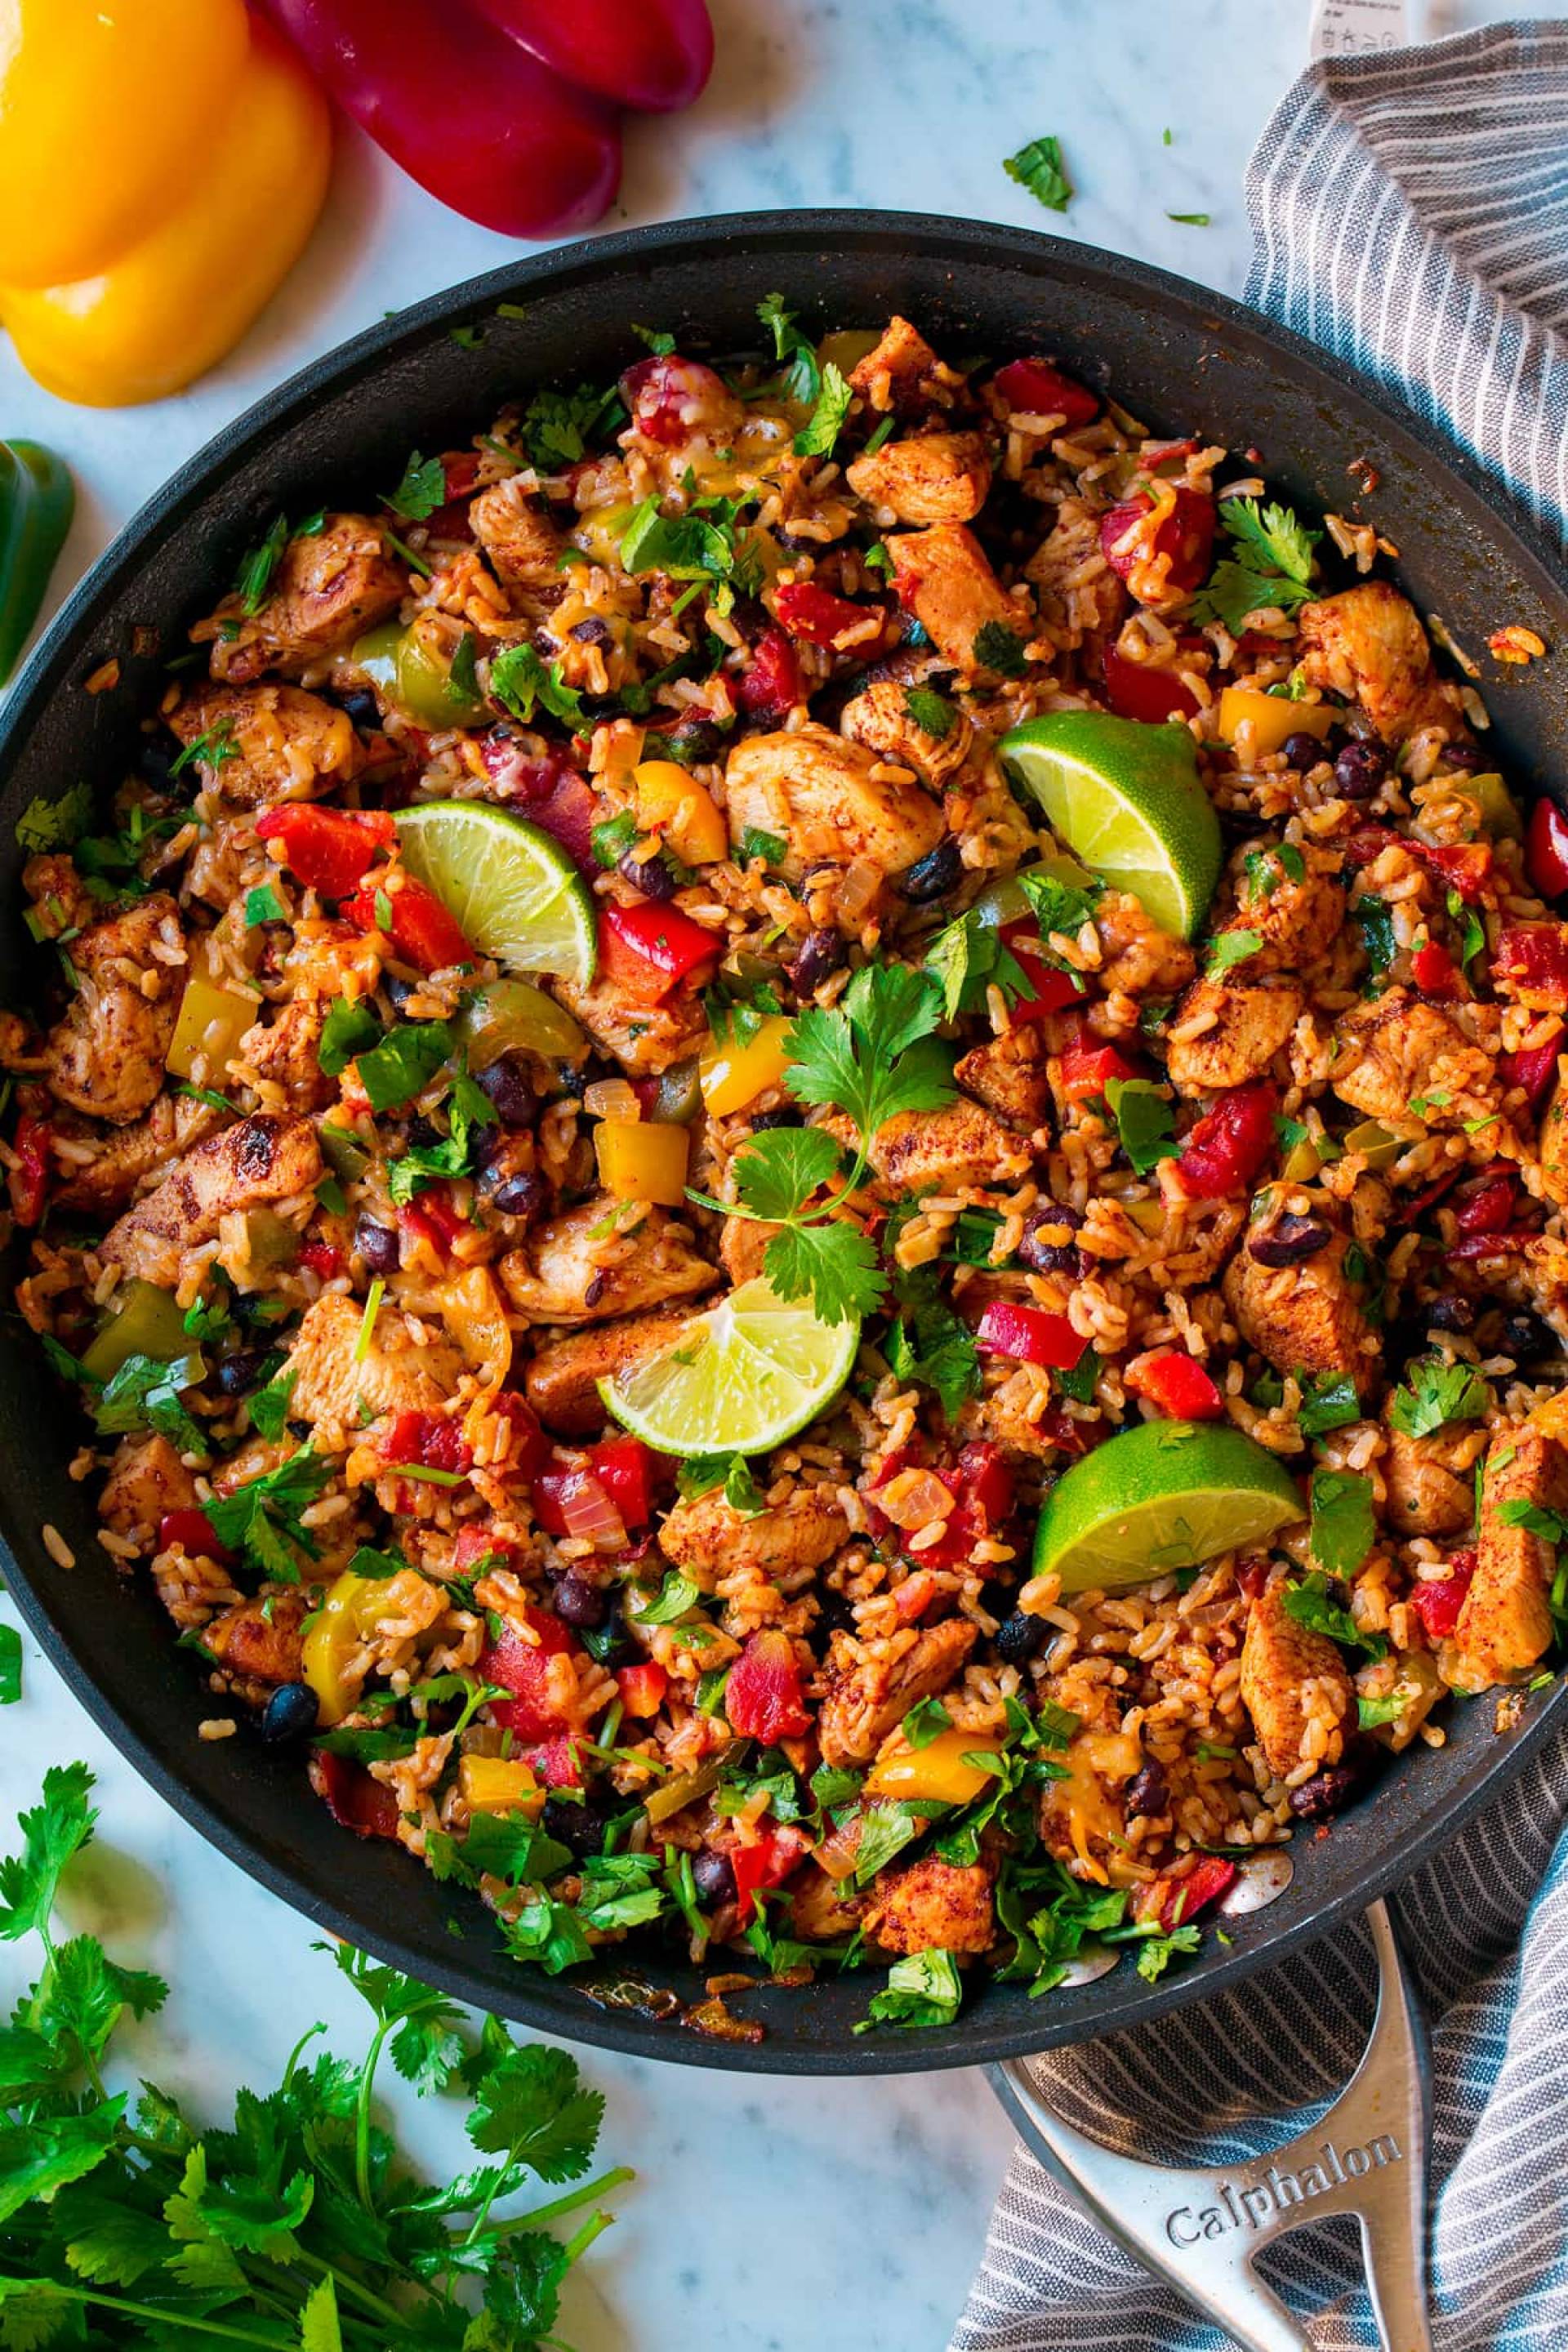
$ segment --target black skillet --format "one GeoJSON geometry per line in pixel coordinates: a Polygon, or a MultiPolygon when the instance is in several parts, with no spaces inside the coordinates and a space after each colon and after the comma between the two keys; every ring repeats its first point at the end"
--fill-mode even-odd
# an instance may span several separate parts
{"type": "MultiPolygon", "coordinates": [[[[1229,301],[1137,263],[1045,236],[942,218],[826,212],[739,216],[622,233],[521,261],[403,311],[306,370],[227,428],[152,499],[67,604],[14,693],[0,730],[0,993],[18,1004],[28,983],[13,821],[35,793],[56,797],[79,776],[107,788],[128,766],[138,718],[154,704],[165,675],[134,633],[157,629],[166,660],[277,512],[368,502],[397,478],[410,448],[462,445],[502,404],[540,383],[609,379],[641,352],[629,320],[674,330],[683,351],[727,352],[756,345],[755,303],[777,288],[815,328],[873,326],[900,308],[950,357],[1053,352],[1155,427],[1251,450],[1271,486],[1309,513],[1367,511],[1399,550],[1398,572],[1417,603],[1473,652],[1505,621],[1568,646],[1568,588],[1540,539],[1437,434],[1370,393],[1312,347],[1229,301]],[[89,697],[82,683],[110,655],[122,664],[121,689],[89,697]]],[[[1529,1697],[1520,1727],[1498,1735],[1490,1698],[1447,1707],[1448,1745],[1410,1753],[1322,1840],[1303,1832],[1289,1891],[1153,1988],[1123,1966],[1100,1981],[1030,2002],[1021,1990],[984,1984],[946,2030],[853,2035],[876,1979],[866,1975],[742,1996],[737,2006],[768,2029],[760,2045],[712,2041],[647,2013],[641,1960],[598,1970],[599,1997],[510,1963],[479,1903],[437,1883],[400,1851],[341,1831],[307,1788],[300,1757],[264,1750],[250,1732],[203,1745],[195,1728],[212,1703],[146,1584],[121,1591],[95,1538],[92,1497],[66,1475],[79,1417],[17,1318],[0,1320],[0,1416],[7,1463],[0,1510],[8,1580],[29,1623],[89,1712],[168,1801],[224,1852],[315,1922],[461,1997],[564,2036],[689,2063],[791,2073],[875,2073],[969,2064],[1102,2034],[1229,1985],[1353,1914],[1440,1847],[1568,1713],[1563,1686],[1529,1697]],[[45,1521],[62,1531],[79,1564],[63,1574],[42,1545],[45,1521]]],[[[1501,765],[1518,789],[1562,791],[1568,754],[1556,662],[1486,674],[1501,765]]],[[[697,1971],[660,1963],[651,1985],[700,2000],[697,1971]]],[[[12,1756],[6,1779],[30,1787],[31,1766],[12,1756]]]]}

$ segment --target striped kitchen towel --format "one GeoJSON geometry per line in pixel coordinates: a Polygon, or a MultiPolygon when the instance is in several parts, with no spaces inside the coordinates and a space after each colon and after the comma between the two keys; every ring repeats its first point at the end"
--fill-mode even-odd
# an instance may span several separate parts
{"type": "MultiPolygon", "coordinates": [[[[1448,430],[1560,544],[1568,548],[1568,24],[1495,26],[1416,50],[1318,64],[1290,90],[1266,131],[1247,173],[1256,255],[1247,297],[1448,430]]],[[[1395,1901],[1395,1919],[1433,2023],[1433,2332],[1437,2352],[1568,2352],[1568,1741],[1556,1742],[1395,1901]]],[[[1258,2123],[1342,2084],[1360,2053],[1373,2009],[1375,1972],[1363,1930],[1329,1939],[1249,1986],[1135,2032],[1039,2060],[1055,2105],[1082,2127],[1129,2154],[1239,2164],[1280,2134],[1258,2123]]],[[[1106,2237],[1021,2147],[1016,2152],[950,2352],[1226,2352],[1229,2342],[1106,2237]]],[[[1270,2278],[1305,2317],[1321,2352],[1376,2352],[1353,2223],[1293,2233],[1270,2258],[1270,2278]]]]}

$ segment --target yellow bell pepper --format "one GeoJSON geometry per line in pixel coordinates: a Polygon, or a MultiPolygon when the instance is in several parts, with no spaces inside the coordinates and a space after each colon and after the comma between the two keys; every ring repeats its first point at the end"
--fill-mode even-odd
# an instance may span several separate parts
{"type": "Polygon", "coordinates": [[[198,1057],[205,1062],[207,1073],[205,1083],[220,1085],[242,1036],[261,1017],[262,1006],[258,999],[224,987],[197,973],[186,984],[166,1059],[166,1068],[178,1078],[192,1080],[198,1057]]]}
{"type": "Polygon", "coordinates": [[[345,1570],[335,1579],[318,1612],[309,1620],[301,1643],[302,1677],[318,1697],[321,1722],[329,1726],[341,1720],[357,1702],[358,1684],[345,1673],[350,1660],[384,1617],[397,1614],[405,1574],[417,1588],[423,1581],[412,1569],[389,1579],[367,1579],[345,1570]]]}
{"type": "Polygon", "coordinates": [[[1489,835],[1523,841],[1525,825],[1519,807],[1500,772],[1486,772],[1473,775],[1462,774],[1448,779],[1444,789],[1469,800],[1476,805],[1481,824],[1489,835]]]}
{"type": "MultiPolygon", "coordinates": [[[[117,406],[161,398],[182,388],[224,356],[246,331],[302,249],[324,199],[331,161],[331,122],[327,103],[287,44],[256,17],[227,88],[216,76],[198,121],[181,136],[195,169],[161,187],[163,205],[134,222],[132,242],[71,248],[76,277],[19,284],[0,270],[0,316],[29,373],[52,394],[91,406],[117,406]]],[[[94,144],[78,126],[52,150],[52,169],[46,173],[33,144],[28,209],[43,215],[78,175],[115,183],[149,122],[168,118],[161,97],[140,104],[117,92],[116,112],[94,144]]],[[[116,0],[112,22],[199,16],[191,0],[116,0]]],[[[52,12],[55,0],[11,0],[10,5],[52,12]]],[[[7,154],[7,125],[0,110],[0,159],[7,154]]],[[[199,0],[226,17],[230,0],[199,0]]],[[[10,176],[0,160],[0,189],[10,176]]],[[[0,194],[8,220],[12,199],[0,194]]]]}
{"type": "Polygon", "coordinates": [[[996,1738],[952,1728],[942,1731],[922,1748],[891,1755],[876,1763],[866,1778],[866,1793],[897,1799],[925,1800],[960,1804],[971,1802],[988,1786],[993,1776],[964,1759],[971,1755],[998,1753],[1002,1743],[996,1738]]]}
{"type": "Polygon", "coordinates": [[[659,833],[685,864],[694,866],[719,862],[731,855],[727,823],[709,793],[677,761],[655,760],[638,763],[634,772],[638,830],[659,833]]]}
{"type": "Polygon", "coordinates": [[[471,1812],[521,1812],[530,1819],[538,1818],[546,1801],[546,1792],[527,1761],[471,1754],[463,1756],[458,1767],[458,1790],[471,1812]]]}
{"type": "Polygon", "coordinates": [[[1359,1154],[1364,1158],[1369,1170],[1380,1171],[1393,1165],[1402,1153],[1411,1148],[1411,1139],[1398,1138],[1376,1120],[1367,1119],[1348,1130],[1342,1141],[1346,1154],[1359,1154]]]}
{"type": "Polygon", "coordinates": [[[743,1043],[712,1038],[700,1057],[700,1085],[705,1106],[711,1116],[723,1117],[742,1109],[766,1089],[781,1085],[788,1059],[784,1044],[795,1024],[789,1015],[764,1016],[755,1033],[743,1043]]]}
{"type": "Polygon", "coordinates": [[[599,1179],[604,1190],[617,1200],[635,1201],[669,1207],[681,1207],[685,1199],[689,1139],[685,1129],[667,1122],[604,1120],[595,1127],[594,1136],[599,1179]]]}
{"type": "Polygon", "coordinates": [[[1226,687],[1221,692],[1217,728],[1222,740],[1234,744],[1243,724],[1251,722],[1253,751],[1261,754],[1278,751],[1291,734],[1304,732],[1322,740],[1329,733],[1338,715],[1330,705],[1300,702],[1251,688],[1226,687]]]}

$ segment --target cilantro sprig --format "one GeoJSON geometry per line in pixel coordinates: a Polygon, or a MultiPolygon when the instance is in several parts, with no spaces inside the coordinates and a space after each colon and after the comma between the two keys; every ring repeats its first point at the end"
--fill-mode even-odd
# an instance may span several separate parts
{"type": "Polygon", "coordinates": [[[1237,551],[1216,565],[1206,586],[1191,608],[1194,619],[1219,619],[1233,635],[1240,635],[1252,611],[1274,607],[1289,614],[1312,596],[1313,551],[1322,534],[1307,530],[1291,509],[1274,502],[1262,507],[1255,498],[1231,498],[1219,500],[1218,515],[1237,551]]]}

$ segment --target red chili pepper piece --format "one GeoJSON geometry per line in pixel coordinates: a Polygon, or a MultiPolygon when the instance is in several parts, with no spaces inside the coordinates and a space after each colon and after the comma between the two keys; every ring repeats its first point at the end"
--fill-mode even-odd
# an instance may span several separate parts
{"type": "Polygon", "coordinates": [[[219,1542],[205,1512],[195,1507],[164,1513],[158,1521],[158,1546],[163,1549],[177,1544],[191,1557],[205,1556],[226,1563],[232,1556],[219,1542]]]}
{"type": "Polygon", "coordinates": [[[1568,1012],[1568,925],[1543,921],[1510,925],[1500,933],[1492,961],[1492,976],[1528,1006],[1549,1011],[1568,1012]]]}
{"type": "Polygon", "coordinates": [[[549,1663],[551,1658],[574,1653],[576,1647],[569,1629],[558,1619],[530,1604],[522,1611],[526,1623],[537,1641],[531,1642],[509,1623],[498,1638],[485,1647],[477,1664],[480,1679],[503,1686],[513,1695],[510,1699],[490,1702],[493,1718],[523,1740],[545,1740],[560,1731],[565,1718],[552,1690],[549,1663]]]}
{"type": "Polygon", "coordinates": [[[781,723],[805,695],[798,662],[789,640],[781,629],[772,626],[763,632],[753,650],[751,663],[736,684],[737,698],[746,713],[758,720],[781,723]]]}
{"type": "Polygon", "coordinates": [[[1530,1108],[1535,1108],[1553,1083],[1563,1046],[1563,1032],[1560,1024],[1552,1037],[1543,1045],[1502,1055],[1499,1066],[1506,1087],[1519,1087],[1524,1089],[1530,1108]]]}
{"type": "Polygon", "coordinates": [[[616,983],[648,1003],[660,1003],[680,984],[717,960],[722,943],[716,935],[672,907],[648,900],[605,908],[599,920],[599,950],[605,972],[616,983]]]}
{"type": "Polygon", "coordinates": [[[395,822],[388,811],[337,811],[305,803],[291,803],[266,810],[256,827],[258,839],[281,844],[285,866],[302,883],[329,898],[342,899],[356,890],[366,872],[395,840],[395,822]]]}
{"type": "Polygon", "coordinates": [[[799,1832],[788,1826],[763,1832],[754,1843],[731,1847],[729,1856],[736,1883],[738,1923],[744,1927],[753,1913],[755,1894],[781,1885],[794,1871],[807,1851],[807,1840],[799,1832]]]}
{"type": "Polygon", "coordinates": [[[1408,1595],[1409,1604],[1421,1622],[1429,1641],[1435,1643],[1453,1634],[1478,1565],[1478,1550],[1467,1548],[1450,1554],[1447,1564],[1450,1573],[1444,1581],[1418,1581],[1408,1595]]]}
{"type": "Polygon", "coordinates": [[[1238,1875],[1235,1864],[1219,1856],[1201,1856],[1191,1872],[1180,1878],[1163,1876],[1140,1888],[1132,1899],[1132,1915],[1138,1921],[1157,1921],[1161,1933],[1169,1934],[1178,1926],[1188,1923],[1226,1893],[1238,1875]]]}
{"type": "Polygon", "coordinates": [[[1277,1097],[1271,1083],[1258,1081],[1220,1096],[1214,1108],[1195,1124],[1184,1139],[1176,1166],[1177,1178],[1189,1199],[1222,1198],[1248,1187],[1274,1148],[1277,1097]]]}
{"type": "Polygon", "coordinates": [[[791,583],[778,589],[774,601],[777,619],[791,636],[831,650],[841,634],[862,626],[877,609],[832,593],[809,582],[791,583]]]}
{"type": "Polygon", "coordinates": [[[1535,802],[1529,819],[1526,841],[1526,868],[1532,885],[1543,898],[1552,899],[1568,893],[1568,821],[1553,802],[1542,797],[1535,802]]]}
{"type": "Polygon", "coordinates": [[[740,404],[713,370],[675,353],[639,361],[623,373],[618,386],[638,431],[647,438],[666,446],[679,446],[698,433],[731,429],[740,414],[740,404]]]}
{"type": "Polygon", "coordinates": [[[1035,1364],[1069,1370],[1079,1362],[1089,1343],[1074,1330],[1067,1316],[1009,1301],[992,1301],[982,1314],[975,1336],[982,1349],[1035,1364]]]}
{"type": "Polygon", "coordinates": [[[1440,1001],[1451,1001],[1463,994],[1458,970],[1447,950],[1436,941],[1427,941],[1415,953],[1412,961],[1412,971],[1418,991],[1440,1001]]]}
{"type": "Polygon", "coordinates": [[[1162,1415],[1175,1420],[1208,1420],[1222,1417],[1226,1409],[1221,1392],[1205,1369],[1183,1349],[1159,1351],[1129,1366],[1124,1384],[1153,1403],[1162,1415]]]}
{"type": "Polygon", "coordinates": [[[1107,701],[1117,715],[1143,723],[1156,724],[1192,717],[1199,708],[1196,698],[1173,671],[1130,661],[1109,643],[1104,649],[1103,670],[1107,701]]]}
{"type": "Polygon", "coordinates": [[[1068,427],[1090,423],[1100,413],[1101,403],[1096,394],[1046,359],[1030,356],[1011,362],[999,370],[993,381],[994,387],[1010,409],[1030,415],[1063,415],[1068,427]]]}
{"type": "Polygon", "coordinates": [[[1153,534],[1152,547],[1122,548],[1120,543],[1141,518],[1152,511],[1153,499],[1142,492],[1110,509],[1100,525],[1100,546],[1110,567],[1126,583],[1134,570],[1152,554],[1168,559],[1165,579],[1167,595],[1173,597],[1189,595],[1200,585],[1208,570],[1215,530],[1215,502],[1208,495],[1182,487],[1174,491],[1175,505],[1153,534]]]}
{"type": "Polygon", "coordinates": [[[474,952],[456,920],[434,893],[412,877],[404,876],[395,890],[374,889],[367,882],[342,904],[341,914],[364,930],[385,930],[399,957],[427,973],[474,961],[474,952]]]}
{"type": "Polygon", "coordinates": [[[37,1225],[43,1217],[51,1179],[49,1150],[52,1130],[50,1123],[24,1111],[19,1118],[12,1143],[19,1163],[7,1173],[9,1193],[17,1223],[28,1227],[37,1225]]]}
{"type": "Polygon", "coordinates": [[[644,111],[674,110],[690,104],[707,83],[713,58],[713,30],[704,0],[574,0],[564,8],[558,0],[476,0],[479,8],[494,24],[562,78],[617,103],[644,111]]]}
{"type": "Polygon", "coordinates": [[[399,1815],[397,1800],[392,1790],[372,1777],[363,1766],[353,1759],[318,1748],[311,1759],[311,1777],[336,1822],[359,1836],[396,1839],[399,1815]]]}
{"type": "Polygon", "coordinates": [[[805,1703],[800,1672],[791,1637],[777,1629],[764,1629],[752,1634],[731,1669],[724,1691],[724,1711],[734,1732],[772,1744],[782,1738],[804,1736],[812,1723],[805,1703]]]}

